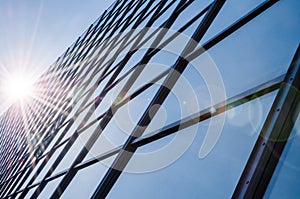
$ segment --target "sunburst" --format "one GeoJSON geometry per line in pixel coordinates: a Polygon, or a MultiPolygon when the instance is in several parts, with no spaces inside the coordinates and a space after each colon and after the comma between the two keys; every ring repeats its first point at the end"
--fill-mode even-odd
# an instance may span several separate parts
{"type": "Polygon", "coordinates": [[[7,101],[9,101],[11,103],[22,100],[22,101],[27,100],[28,100],[33,97],[34,97],[34,89],[32,77],[28,76],[25,75],[27,74],[14,73],[16,74],[9,75],[6,80],[3,87],[3,92],[7,101]]]}

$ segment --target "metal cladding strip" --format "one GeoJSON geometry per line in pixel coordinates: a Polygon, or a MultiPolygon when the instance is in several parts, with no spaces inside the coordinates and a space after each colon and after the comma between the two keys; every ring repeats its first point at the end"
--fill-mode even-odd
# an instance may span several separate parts
{"type": "MultiPolygon", "coordinates": [[[[46,179],[46,181],[50,181],[53,177],[50,177],[46,179]]],[[[270,2],[276,2],[274,1],[267,1],[270,2]]],[[[75,170],[77,168],[77,166],[75,167],[74,168],[75,170]]],[[[220,41],[224,38],[218,37],[222,39],[220,41]]],[[[79,166],[79,165],[83,166],[81,164],[77,165],[79,166]]],[[[211,43],[206,43],[209,44],[213,44],[211,43]]],[[[225,34],[222,35],[224,36],[225,34]]],[[[232,28],[231,30],[233,30],[232,28]]],[[[230,32],[229,34],[231,34],[230,32]]],[[[140,146],[139,144],[138,146],[140,146]]],[[[240,22],[240,24],[241,24],[241,23],[240,22]]],[[[227,36],[225,36],[225,37],[226,37],[227,36]]],[[[215,39],[215,41],[216,41],[216,40],[215,39]]],[[[208,46],[209,46],[209,45],[208,44],[208,46]]],[[[198,52],[199,52],[199,51],[198,50],[198,52]]],[[[135,143],[135,142],[134,141],[134,143],[135,143]]],[[[140,143],[140,142],[139,141],[139,143],[140,143]]],[[[145,141],[145,143],[146,143],[146,142],[145,141]]],[[[45,156],[44,155],[44,157],[45,157],[45,156]]]]}
{"type": "MultiPolygon", "coordinates": [[[[168,7],[176,1],[171,2],[173,3],[168,4],[168,6],[166,7],[168,7]]],[[[137,20],[136,24],[137,23],[138,24],[142,21],[137,20]]],[[[59,148],[57,146],[59,145],[55,145],[55,148],[59,148]]],[[[144,9],[144,11],[146,10],[148,9],[144,9]]],[[[159,15],[155,15],[156,17],[159,15]]],[[[44,163],[46,162],[48,161],[44,161],[44,163]]],[[[67,122],[70,123],[70,121],[67,122]]],[[[160,14],[162,13],[157,13],[160,14]]],[[[162,5],[163,5],[163,4],[162,3],[162,5]]],[[[65,144],[65,141],[64,142],[65,144]]],[[[47,155],[48,155],[48,154],[47,153],[47,155]]],[[[43,157],[44,157],[44,156],[43,155],[43,157]]]]}
{"type": "Polygon", "coordinates": [[[241,27],[249,22],[261,14],[272,6],[280,0],[267,0],[262,3],[252,10],[247,14],[242,17],[233,24],[218,34],[207,42],[200,48],[196,50],[192,53],[189,55],[187,59],[190,60],[194,59],[203,53],[204,51],[209,49],[230,35],[241,27]]]}
{"type": "MultiPolygon", "coordinates": [[[[17,188],[15,193],[14,193],[13,197],[15,197],[16,194],[20,192],[21,191],[17,191],[21,188],[22,185],[30,174],[35,166],[35,164],[33,164],[26,173],[24,177],[24,175],[20,175],[20,177],[18,177],[18,179],[22,177],[23,177],[22,181],[23,182],[19,183],[19,179],[18,181],[17,179],[12,187],[16,185],[17,184],[19,184],[17,188]]],[[[108,13],[107,18],[106,16],[105,23],[110,19],[109,18],[110,15],[117,6],[114,6],[108,13]]],[[[66,130],[61,134],[60,139],[57,140],[57,143],[62,139],[67,132],[67,127],[66,130]]],[[[49,158],[44,158],[46,159],[43,161],[47,162],[50,157],[53,155],[54,151],[47,156],[49,158]]],[[[68,127],[70,128],[70,127],[73,123],[74,122],[73,120],[68,123],[68,127]]],[[[102,18],[103,17],[99,18],[102,19],[102,18]]],[[[102,16],[104,16],[103,14],[102,16]]],[[[24,171],[25,173],[25,170],[24,171]]]]}
{"type": "MultiPolygon", "coordinates": [[[[171,89],[172,89],[180,75],[184,70],[189,63],[183,58],[185,56],[196,48],[197,44],[202,38],[221,9],[225,2],[225,0],[216,0],[213,4],[209,9],[192,36],[193,41],[188,42],[182,53],[182,56],[179,57],[176,62],[173,66],[173,70],[169,73],[164,82],[150,103],[137,125],[128,139],[125,143],[120,152],[98,186],[92,197],[93,198],[105,198],[109,192],[112,187],[115,183],[131,158],[135,151],[136,151],[137,147],[132,147],[131,143],[133,142],[136,137],[140,137],[144,131],[146,126],[151,122],[151,118],[149,116],[149,111],[152,106],[157,104],[161,105],[167,97],[171,89]]],[[[152,114],[156,115],[155,114],[159,108],[152,108],[152,114]]]]}
{"type": "MultiPolygon", "coordinates": [[[[54,163],[55,168],[62,159],[66,152],[68,148],[70,148],[76,139],[78,135],[77,136],[77,132],[75,132],[76,137],[71,137],[73,138],[69,140],[72,142],[70,142],[66,145],[67,149],[66,150],[64,149],[62,154],[61,154],[57,160],[58,160],[58,161],[54,163]]],[[[139,21],[135,22],[138,24],[141,22],[139,21]]],[[[48,173],[45,177],[45,178],[49,176],[50,174],[48,176],[48,173]]],[[[88,117],[91,115],[89,114],[87,117],[88,117]]],[[[37,190],[36,192],[41,192],[37,190]]],[[[86,117],[84,120],[87,119],[86,117]]],[[[93,113],[90,111],[89,111],[89,112],[93,113]]],[[[52,167],[52,169],[51,172],[53,169],[52,167]]],[[[111,45],[113,45],[112,43],[111,45]]],[[[43,184],[45,183],[41,183],[43,184]]],[[[43,186],[45,185],[41,185],[43,186]]],[[[34,194],[35,196],[35,193],[34,194]]]]}
{"type": "MultiPolygon", "coordinates": [[[[269,93],[279,88],[285,75],[282,75],[270,81],[264,83],[256,87],[250,89],[227,100],[221,103],[211,106],[216,108],[216,112],[213,114],[211,114],[211,107],[201,111],[197,114],[192,115],[175,122],[165,127],[159,131],[155,131],[151,133],[144,138],[138,138],[131,144],[135,147],[139,147],[155,141],[172,134],[177,132],[179,128],[183,129],[200,122],[215,116],[245,103],[269,93]]],[[[101,154],[93,158],[79,164],[72,170],[79,170],[87,167],[97,163],[118,153],[122,150],[122,146],[120,146],[111,150],[101,154]]],[[[68,169],[54,175],[50,177],[45,179],[45,181],[49,182],[58,178],[66,174],[70,170],[68,169]]],[[[33,188],[39,185],[42,182],[38,182],[31,185],[29,189],[33,188]]]]}
{"type": "MultiPolygon", "coordinates": [[[[159,131],[157,131],[150,133],[144,138],[136,138],[132,143],[135,147],[139,147],[160,139],[167,136],[177,132],[179,129],[183,129],[210,118],[222,113],[233,108],[235,108],[243,104],[262,96],[271,92],[279,88],[284,77],[283,75],[264,83],[256,87],[250,89],[227,100],[201,111],[198,113],[187,117],[177,121],[171,124],[166,126],[159,131]],[[212,114],[211,109],[213,106],[216,110],[216,112],[212,114]]],[[[114,155],[120,152],[123,146],[119,146],[119,147],[110,151],[104,153],[98,156],[80,164],[74,168],[78,170],[86,167],[96,163],[114,155]]]]}
{"type": "MultiPolygon", "coordinates": [[[[75,131],[70,138],[67,143],[64,147],[55,161],[52,166],[44,177],[43,179],[45,179],[51,175],[57,167],[70,148],[72,147],[73,143],[77,140],[78,136],[78,135],[77,131],[75,131]]],[[[38,196],[44,188],[46,186],[47,182],[43,180],[43,181],[35,191],[31,197],[34,198],[38,196]]],[[[74,124],[75,120],[72,120],[65,129],[66,131],[74,124]]],[[[92,94],[92,92],[87,96],[86,95],[84,102],[81,104],[85,104],[89,98],[92,94]]],[[[26,192],[28,192],[30,188],[29,183],[28,186],[22,193],[25,197],[26,192]]],[[[82,120],[79,126],[83,126],[85,122],[84,123],[85,119],[82,120]]],[[[76,114],[75,119],[76,119],[80,112],[79,110],[76,114]]],[[[127,8],[130,9],[130,6],[133,2],[132,0],[131,4],[130,4],[129,3],[127,8]]],[[[117,15],[119,13],[117,12],[115,15],[117,15]]],[[[121,10],[121,8],[118,9],[121,10]]],[[[35,179],[37,177],[36,175],[35,179]]],[[[124,1],[123,3],[125,3],[124,1]]],[[[115,17],[117,16],[113,16],[115,17]]]]}
{"type": "Polygon", "coordinates": [[[300,86],[300,45],[299,45],[288,71],[268,115],[259,137],[254,147],[233,195],[233,198],[262,198],[269,184],[285,146],[290,137],[290,135],[300,111],[300,92],[299,94],[300,86]]]}
{"type": "MultiPolygon", "coordinates": [[[[97,139],[100,135],[102,131],[99,129],[104,129],[112,117],[113,113],[112,114],[111,108],[110,110],[104,117],[101,121],[97,128],[93,133],[88,140],[86,144],[82,149],[70,168],[69,172],[66,174],[52,195],[51,198],[56,198],[60,196],[64,191],[74,177],[77,171],[73,171],[72,168],[82,161],[84,158],[88,153],[89,149],[93,146],[97,139]]],[[[164,26],[165,28],[169,28],[173,23],[180,13],[177,12],[178,9],[183,9],[187,7],[188,5],[192,3],[192,1],[185,3],[185,1],[180,1],[171,16],[167,21],[164,26]]],[[[137,71],[137,69],[130,77],[132,80],[127,81],[126,84],[123,89],[119,94],[123,99],[122,95],[124,96],[127,92],[132,84],[133,84],[135,79],[139,75],[142,70],[137,71]]],[[[147,56],[148,52],[141,61],[141,62],[145,64],[149,61],[151,57],[147,56]]],[[[155,43],[153,44],[159,43],[162,38],[163,37],[157,37],[153,43],[155,43]]],[[[161,32],[160,36],[161,35],[165,35],[165,32],[161,32]]],[[[115,101],[119,101],[117,100],[121,98],[118,96],[115,101]]]]}

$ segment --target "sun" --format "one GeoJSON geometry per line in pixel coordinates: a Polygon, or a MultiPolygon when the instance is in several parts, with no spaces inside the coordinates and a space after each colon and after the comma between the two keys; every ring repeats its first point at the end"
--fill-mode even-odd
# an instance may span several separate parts
{"type": "Polygon", "coordinates": [[[20,101],[26,100],[33,96],[34,96],[34,88],[32,78],[29,77],[24,74],[17,73],[9,76],[10,77],[6,79],[4,90],[4,94],[6,95],[6,99],[11,102],[20,101]]]}

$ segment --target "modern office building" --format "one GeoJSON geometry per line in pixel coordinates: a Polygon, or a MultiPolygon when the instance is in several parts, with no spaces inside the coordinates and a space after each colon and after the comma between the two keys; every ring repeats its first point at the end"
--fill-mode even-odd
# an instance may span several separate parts
{"type": "Polygon", "coordinates": [[[16,102],[0,118],[0,198],[198,198],[297,198],[300,194],[300,159],[298,155],[300,147],[300,121],[299,117],[300,103],[300,48],[298,48],[300,36],[299,12],[300,4],[299,0],[254,0],[248,1],[232,0],[116,0],[39,78],[35,85],[35,95],[29,99],[16,102]]]}

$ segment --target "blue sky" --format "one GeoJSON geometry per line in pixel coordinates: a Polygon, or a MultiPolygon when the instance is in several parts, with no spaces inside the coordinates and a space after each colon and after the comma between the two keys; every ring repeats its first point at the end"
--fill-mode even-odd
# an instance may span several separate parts
{"type": "MultiPolygon", "coordinates": [[[[8,0],[0,0],[0,59],[0,87],[4,85],[4,80],[7,73],[12,73],[16,71],[27,74],[31,76],[36,77],[44,71],[79,37],[100,15],[107,8],[115,1],[113,0],[88,0],[84,1],[72,0],[8,0]]],[[[0,90],[0,115],[9,105],[5,99],[5,95],[0,90]]]]}
{"type": "MultiPolygon", "coordinates": [[[[32,0],[1,0],[0,5],[0,76],[12,71],[17,70],[28,72],[36,76],[48,68],[57,58],[61,54],[83,33],[113,1],[99,0],[82,1],[72,0],[46,0],[42,1],[32,0]]],[[[190,149],[175,163],[155,173],[138,175],[134,174],[123,174],[114,188],[111,197],[132,193],[128,191],[126,186],[118,186],[126,184],[130,187],[137,188],[133,191],[150,195],[154,186],[161,190],[160,194],[167,196],[180,197],[176,191],[181,191],[180,187],[176,188],[181,182],[186,191],[179,194],[190,193],[190,197],[199,196],[199,181],[204,184],[208,184],[206,179],[215,180],[223,193],[214,191],[202,186],[203,191],[207,191],[204,196],[214,193],[216,198],[230,196],[259,132],[275,94],[273,93],[235,109],[229,113],[222,136],[211,156],[204,160],[200,160],[197,156],[204,134],[199,131],[198,136],[190,149]],[[207,171],[204,179],[201,172],[188,175],[182,174],[184,178],[180,178],[170,172],[182,171],[185,166],[187,171],[207,171]],[[219,168],[211,168],[215,163],[217,158],[225,162],[230,161],[236,164],[214,165],[219,168]],[[261,112],[261,118],[258,123],[255,118],[258,114],[252,114],[253,109],[261,112]],[[165,180],[174,187],[174,191],[163,187],[165,180]],[[232,139],[236,142],[228,146],[232,139]],[[192,160],[193,164],[189,164],[187,160],[192,160]],[[190,190],[197,191],[196,193],[188,192],[190,190]],[[229,177],[217,178],[222,175],[229,177]],[[230,157],[225,157],[227,151],[230,157]]],[[[254,20],[237,32],[220,43],[219,47],[212,48],[209,52],[219,68],[223,78],[228,96],[232,96],[285,72],[299,42],[300,29],[299,24],[300,17],[299,8],[299,0],[282,0],[268,11],[254,20]]],[[[231,0],[225,5],[220,14],[204,39],[208,39],[227,26],[260,3],[263,0],[253,0],[249,1],[231,0]]],[[[103,169],[99,167],[91,167],[80,172],[76,177],[80,181],[87,178],[85,172],[93,173],[90,169],[103,169]]],[[[84,191],[80,189],[81,183],[74,183],[75,189],[70,189],[73,193],[77,194],[89,194],[94,190],[84,191]]],[[[3,103],[4,96],[0,94],[0,113],[8,106],[3,103]]],[[[95,180],[94,186],[98,184],[99,176],[88,177],[89,181],[95,180]]],[[[143,150],[150,146],[156,147],[161,140],[139,149],[143,150]]],[[[199,93],[199,101],[204,99],[199,93]]],[[[87,186],[92,190],[96,187],[87,186]]],[[[199,124],[205,126],[207,122],[199,124]]],[[[187,70],[187,75],[192,72],[187,70]]],[[[195,4],[201,2],[196,0],[195,4]]],[[[180,26],[182,21],[178,21],[180,26]]]]}

